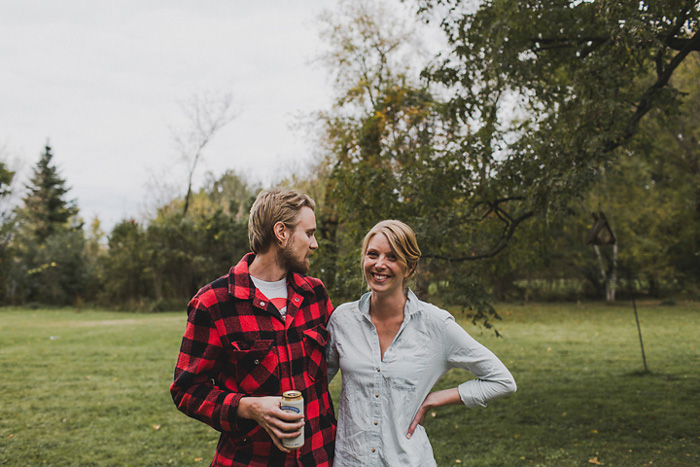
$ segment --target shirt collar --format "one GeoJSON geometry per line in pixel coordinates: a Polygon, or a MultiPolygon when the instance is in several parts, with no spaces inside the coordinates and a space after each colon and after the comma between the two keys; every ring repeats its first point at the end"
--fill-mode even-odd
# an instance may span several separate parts
{"type": "MultiPolygon", "coordinates": [[[[404,309],[404,319],[408,318],[422,310],[422,306],[420,301],[409,287],[407,294],[407,300],[404,309]]],[[[368,292],[361,297],[359,304],[359,309],[363,315],[369,317],[369,312],[371,292],[368,292]]]]}
{"type": "MultiPolygon", "coordinates": [[[[228,291],[230,295],[242,300],[252,300],[255,296],[255,287],[249,273],[249,268],[255,257],[255,253],[252,252],[245,255],[236,266],[232,267],[229,273],[228,286],[228,291]]],[[[313,294],[313,289],[306,277],[297,273],[289,273],[287,276],[287,284],[296,292],[306,295],[313,294]]]]}

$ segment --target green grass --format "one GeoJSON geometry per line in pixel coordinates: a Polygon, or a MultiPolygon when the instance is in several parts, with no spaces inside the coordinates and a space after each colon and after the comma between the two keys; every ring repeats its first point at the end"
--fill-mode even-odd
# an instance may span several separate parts
{"type": "MultiPolygon", "coordinates": [[[[696,303],[669,307],[646,305],[638,306],[649,372],[644,374],[638,335],[631,304],[608,306],[603,304],[503,306],[497,307],[504,319],[496,325],[504,338],[495,338],[491,332],[471,326],[465,326],[472,335],[496,353],[511,370],[519,387],[518,392],[509,398],[492,402],[487,409],[468,411],[456,406],[437,410],[436,417],[425,422],[439,465],[502,466],[591,466],[596,464],[611,466],[700,466],[700,306],[696,303]]],[[[440,383],[440,388],[453,385],[469,376],[452,371],[440,383]]]]}
{"type": "MultiPolygon", "coordinates": [[[[572,304],[514,306],[504,305],[497,307],[504,319],[496,325],[504,337],[497,340],[490,331],[462,323],[473,336],[493,350],[513,372],[519,387],[515,396],[492,402],[487,409],[468,410],[460,406],[442,407],[425,421],[439,465],[502,466],[593,466],[595,461],[608,466],[699,466],[700,456],[700,304],[691,303],[668,307],[647,304],[638,306],[650,373],[643,376],[639,343],[631,305],[572,304]]],[[[184,326],[185,313],[139,314],[92,311],[0,309],[0,465],[60,466],[209,465],[218,435],[214,430],[178,412],[167,393],[184,326]]],[[[452,370],[440,383],[441,387],[454,386],[470,375],[452,370]]],[[[337,380],[331,386],[337,401],[337,380]]]]}

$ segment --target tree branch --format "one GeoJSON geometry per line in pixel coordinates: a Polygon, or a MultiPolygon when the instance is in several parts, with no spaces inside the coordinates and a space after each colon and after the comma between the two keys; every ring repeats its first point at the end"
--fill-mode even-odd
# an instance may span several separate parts
{"type": "Polygon", "coordinates": [[[458,262],[479,260],[495,256],[507,247],[515,232],[519,224],[534,216],[534,211],[527,212],[515,218],[509,216],[502,210],[493,202],[491,211],[501,212],[497,215],[505,224],[503,232],[497,244],[490,250],[486,252],[467,256],[451,256],[429,253],[421,255],[424,258],[428,258],[451,261],[458,262]]]}
{"type": "Polygon", "coordinates": [[[661,89],[667,85],[673,73],[691,51],[700,50],[700,31],[698,31],[688,41],[683,49],[676,54],[665,69],[659,74],[655,83],[647,89],[642,96],[635,112],[628,124],[625,132],[620,140],[611,143],[609,150],[612,150],[619,146],[625,141],[629,139],[636,133],[639,123],[644,116],[651,110],[654,99],[661,89]]]}

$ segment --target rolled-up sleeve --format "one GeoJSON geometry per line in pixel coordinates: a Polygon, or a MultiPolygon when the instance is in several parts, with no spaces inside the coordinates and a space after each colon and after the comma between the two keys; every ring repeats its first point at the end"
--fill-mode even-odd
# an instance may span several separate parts
{"type": "Polygon", "coordinates": [[[449,368],[461,368],[469,371],[475,375],[476,379],[466,381],[458,386],[460,397],[465,406],[472,408],[480,406],[486,407],[488,401],[514,393],[518,389],[511,373],[495,354],[474,339],[450,317],[444,320],[445,330],[445,360],[449,368]]]}

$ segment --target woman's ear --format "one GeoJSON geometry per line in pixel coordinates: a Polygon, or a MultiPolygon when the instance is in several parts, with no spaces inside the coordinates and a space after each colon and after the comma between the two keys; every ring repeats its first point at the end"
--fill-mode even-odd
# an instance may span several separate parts
{"type": "Polygon", "coordinates": [[[273,232],[277,243],[281,248],[285,247],[288,240],[289,235],[289,231],[284,223],[278,221],[273,227],[273,232]]]}
{"type": "Polygon", "coordinates": [[[417,264],[414,264],[412,267],[408,268],[404,278],[404,281],[408,280],[414,273],[417,267],[417,264]]]}

